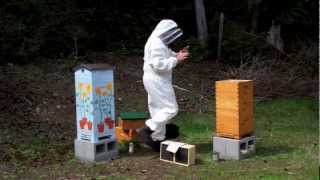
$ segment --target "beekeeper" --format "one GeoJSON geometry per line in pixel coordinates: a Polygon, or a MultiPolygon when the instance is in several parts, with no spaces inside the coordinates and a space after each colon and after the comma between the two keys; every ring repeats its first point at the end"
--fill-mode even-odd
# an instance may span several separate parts
{"type": "Polygon", "coordinates": [[[172,83],[172,71],[178,64],[182,63],[187,59],[189,54],[187,49],[185,48],[176,53],[169,48],[169,45],[179,38],[183,33],[176,23],[173,20],[165,19],[160,21],[148,39],[144,49],[143,81],[144,87],[148,95],[148,107],[151,118],[146,121],[147,128],[142,132],[145,143],[156,148],[160,147],[160,142],[166,138],[166,125],[178,112],[178,107],[172,83]],[[149,136],[148,138],[148,132],[145,131],[149,131],[149,136]]]}

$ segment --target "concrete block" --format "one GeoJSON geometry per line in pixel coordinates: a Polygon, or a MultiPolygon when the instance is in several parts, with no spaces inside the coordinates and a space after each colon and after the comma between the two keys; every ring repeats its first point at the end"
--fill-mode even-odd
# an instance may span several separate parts
{"type": "Polygon", "coordinates": [[[104,140],[94,143],[90,141],[86,141],[77,139],[75,139],[75,156],[82,161],[89,162],[100,161],[107,160],[111,160],[116,158],[118,154],[117,144],[115,139],[110,139],[104,140]]]}
{"type": "Polygon", "coordinates": [[[213,136],[213,152],[220,154],[217,156],[221,159],[229,160],[233,159],[234,160],[239,160],[250,157],[251,156],[255,153],[255,145],[256,143],[255,136],[250,136],[243,138],[239,140],[237,139],[233,139],[215,136],[214,138],[213,136]]]}

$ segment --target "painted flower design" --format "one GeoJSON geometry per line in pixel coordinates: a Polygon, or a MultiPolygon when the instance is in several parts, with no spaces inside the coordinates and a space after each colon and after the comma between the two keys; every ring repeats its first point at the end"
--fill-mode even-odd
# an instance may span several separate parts
{"type": "Polygon", "coordinates": [[[111,91],[113,90],[113,84],[114,83],[110,82],[106,84],[106,88],[111,91]]]}
{"type": "Polygon", "coordinates": [[[102,93],[102,89],[100,87],[96,87],[95,90],[96,94],[101,95],[102,93]]]}
{"type": "Polygon", "coordinates": [[[92,122],[90,121],[89,120],[87,124],[88,130],[91,130],[92,128],[92,122]]]}
{"type": "Polygon", "coordinates": [[[105,126],[103,122],[102,122],[98,124],[97,125],[98,131],[99,133],[103,133],[105,128],[105,126]]]}
{"type": "Polygon", "coordinates": [[[92,87],[89,83],[86,88],[86,92],[89,93],[92,91],[92,87]]]}

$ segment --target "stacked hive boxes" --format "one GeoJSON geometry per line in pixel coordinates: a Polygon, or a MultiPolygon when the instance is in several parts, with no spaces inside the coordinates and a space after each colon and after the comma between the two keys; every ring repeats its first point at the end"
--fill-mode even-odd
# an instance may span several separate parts
{"type": "Polygon", "coordinates": [[[115,130],[114,126],[115,122],[114,83],[114,68],[106,64],[84,64],[76,67],[75,70],[75,88],[76,110],[77,137],[75,140],[75,156],[83,161],[96,161],[113,159],[117,156],[118,152],[116,144],[115,130]]]}
{"type": "MultiPolygon", "coordinates": [[[[216,137],[214,137],[214,151],[224,151],[220,152],[220,156],[225,157],[225,159],[242,159],[241,152],[248,152],[249,146],[254,144],[254,138],[244,138],[247,137],[251,137],[253,133],[253,82],[250,80],[223,80],[221,81],[216,81],[216,137]],[[227,148],[235,147],[239,148],[233,150],[239,154],[233,155],[227,153],[234,151],[227,148]],[[235,146],[231,145],[235,142],[235,146]]],[[[255,150],[251,146],[251,150],[255,150]]]]}
{"type": "Polygon", "coordinates": [[[249,135],[253,133],[253,85],[251,80],[225,80],[221,81],[217,81],[216,84],[216,136],[227,137],[237,139],[249,135]]]}

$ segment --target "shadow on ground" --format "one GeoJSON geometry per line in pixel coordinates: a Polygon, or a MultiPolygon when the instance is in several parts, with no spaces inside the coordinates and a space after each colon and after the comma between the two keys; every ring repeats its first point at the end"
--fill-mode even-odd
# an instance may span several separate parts
{"type": "Polygon", "coordinates": [[[259,156],[265,157],[272,156],[279,154],[288,154],[296,149],[288,146],[284,145],[273,144],[275,145],[267,146],[259,146],[259,144],[256,148],[256,155],[259,156]]]}

